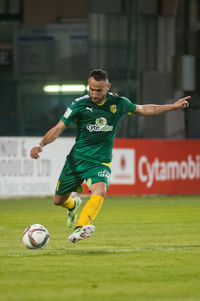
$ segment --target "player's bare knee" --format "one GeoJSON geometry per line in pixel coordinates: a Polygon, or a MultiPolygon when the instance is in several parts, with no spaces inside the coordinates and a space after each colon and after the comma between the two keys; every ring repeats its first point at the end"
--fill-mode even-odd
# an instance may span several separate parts
{"type": "Polygon", "coordinates": [[[54,205],[58,206],[60,205],[62,206],[69,197],[70,197],[71,193],[65,193],[67,194],[59,195],[55,194],[54,197],[53,201],[54,205]]]}
{"type": "Polygon", "coordinates": [[[105,190],[101,191],[102,192],[98,194],[103,197],[104,199],[106,195],[106,191],[108,190],[104,189],[105,190]]]}
{"type": "Polygon", "coordinates": [[[99,195],[103,197],[104,198],[105,198],[107,190],[106,184],[103,182],[99,182],[101,183],[96,183],[91,186],[91,194],[95,195],[99,195]]]}
{"type": "Polygon", "coordinates": [[[54,205],[58,206],[62,204],[62,201],[59,195],[54,195],[53,201],[54,205]]]}
{"type": "Polygon", "coordinates": [[[106,189],[100,189],[102,190],[97,190],[93,192],[94,195],[98,195],[103,197],[104,199],[106,195],[106,189]]]}

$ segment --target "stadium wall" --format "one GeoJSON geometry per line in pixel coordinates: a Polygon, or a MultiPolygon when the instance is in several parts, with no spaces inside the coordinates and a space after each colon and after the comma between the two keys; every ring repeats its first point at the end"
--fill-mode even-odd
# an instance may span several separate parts
{"type": "MultiPolygon", "coordinates": [[[[108,190],[108,195],[134,195],[157,194],[200,194],[200,140],[163,140],[141,139],[115,139],[113,154],[113,160],[111,184],[108,190]]],[[[0,197],[33,196],[42,196],[51,195],[54,193],[58,178],[66,157],[75,141],[75,138],[59,138],[53,143],[44,148],[39,160],[32,160],[29,156],[30,149],[40,141],[42,137],[0,137],[0,197]]],[[[84,193],[88,193],[88,189],[84,183],[84,193]]]]}

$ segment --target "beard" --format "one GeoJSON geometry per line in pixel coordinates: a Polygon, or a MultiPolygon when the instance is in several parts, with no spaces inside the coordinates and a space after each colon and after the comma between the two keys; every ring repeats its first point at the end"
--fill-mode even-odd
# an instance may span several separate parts
{"type": "Polygon", "coordinates": [[[100,103],[106,98],[106,94],[101,97],[91,97],[90,95],[92,102],[96,103],[100,103]]]}

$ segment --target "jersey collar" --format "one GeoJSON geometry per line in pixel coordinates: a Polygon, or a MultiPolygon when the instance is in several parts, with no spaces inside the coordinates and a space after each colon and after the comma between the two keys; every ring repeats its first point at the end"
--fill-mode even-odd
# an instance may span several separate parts
{"type": "Polygon", "coordinates": [[[102,106],[107,100],[107,96],[103,102],[99,104],[97,103],[98,106],[102,106]]]}

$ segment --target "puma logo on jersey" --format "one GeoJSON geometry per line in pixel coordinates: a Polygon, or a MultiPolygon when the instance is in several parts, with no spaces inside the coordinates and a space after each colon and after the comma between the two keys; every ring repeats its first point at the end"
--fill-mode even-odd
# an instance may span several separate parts
{"type": "Polygon", "coordinates": [[[93,108],[87,107],[86,108],[86,109],[91,111],[92,112],[93,112],[93,108]]]}

